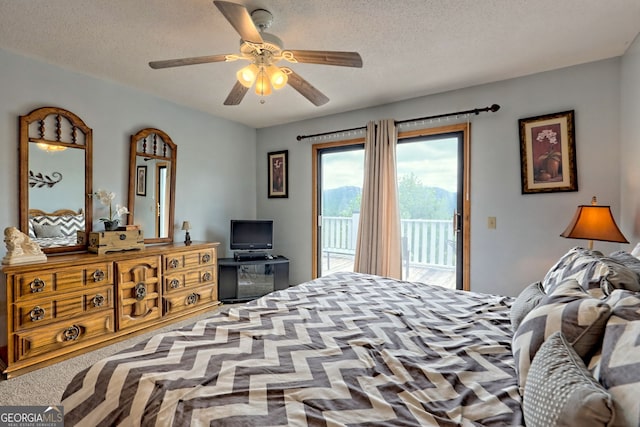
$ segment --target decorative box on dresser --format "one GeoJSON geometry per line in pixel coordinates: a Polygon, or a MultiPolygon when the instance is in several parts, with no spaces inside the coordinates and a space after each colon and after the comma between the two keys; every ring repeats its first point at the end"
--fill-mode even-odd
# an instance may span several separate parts
{"type": "Polygon", "coordinates": [[[142,250],[97,255],[90,253],[50,256],[45,263],[2,266],[2,290],[6,297],[6,355],[3,351],[3,374],[12,377],[77,355],[131,336],[196,314],[218,305],[217,272],[217,243],[195,242],[188,246],[180,243],[147,246],[142,250]]]}

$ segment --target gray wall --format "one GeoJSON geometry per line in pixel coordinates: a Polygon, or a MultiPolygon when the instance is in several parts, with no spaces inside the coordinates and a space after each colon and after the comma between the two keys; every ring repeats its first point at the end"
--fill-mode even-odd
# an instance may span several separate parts
{"type": "Polygon", "coordinates": [[[621,77],[621,176],[622,216],[623,231],[628,239],[634,244],[640,240],[640,117],[640,34],[622,58],[621,77]]]}
{"type": "MultiPolygon", "coordinates": [[[[255,174],[256,166],[255,155],[256,133],[255,129],[178,105],[114,83],[90,77],[5,51],[0,50],[0,146],[0,222],[2,228],[18,224],[18,182],[17,177],[18,117],[44,105],[64,108],[78,115],[93,130],[94,190],[101,188],[116,192],[116,203],[127,205],[129,136],[145,127],[157,127],[169,134],[178,147],[175,225],[177,229],[174,240],[180,241],[185,237],[179,229],[183,220],[191,220],[193,240],[221,241],[224,248],[228,239],[228,222],[232,217],[255,217],[255,174]]],[[[95,200],[94,212],[103,208],[95,200]]],[[[6,249],[2,244],[0,257],[4,256],[6,249]]]]}
{"type": "MultiPolygon", "coordinates": [[[[559,236],[571,219],[577,205],[589,203],[593,195],[597,196],[601,205],[611,205],[615,218],[620,218],[620,84],[621,59],[617,58],[514,79],[323,118],[258,130],[257,160],[257,212],[260,217],[276,219],[276,251],[291,258],[291,281],[295,283],[309,280],[311,272],[311,143],[297,141],[295,136],[362,126],[368,121],[391,117],[399,120],[470,109],[498,103],[502,107],[498,113],[487,113],[471,118],[471,289],[480,292],[515,295],[529,283],[542,278],[553,262],[573,246],[586,245],[585,241],[564,239],[559,236]],[[579,192],[521,195],[518,118],[575,109],[577,158],[579,192]],[[290,194],[288,199],[268,199],[266,192],[266,152],[289,149],[290,194]],[[487,229],[487,216],[497,216],[497,230],[487,229]]],[[[606,252],[631,246],[596,242],[596,249],[606,252]]]]}

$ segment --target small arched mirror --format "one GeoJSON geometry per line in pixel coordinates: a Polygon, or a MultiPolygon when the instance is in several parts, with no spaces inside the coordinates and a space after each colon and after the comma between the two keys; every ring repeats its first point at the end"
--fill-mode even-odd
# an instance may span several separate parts
{"type": "Polygon", "coordinates": [[[127,223],[140,225],[143,231],[145,243],[173,242],[174,224],[175,189],[177,147],[166,133],[158,129],[146,128],[131,136],[130,147],[130,167],[128,205],[130,212],[127,223]]]}
{"type": "Polygon", "coordinates": [[[42,107],[19,118],[20,140],[19,184],[20,222],[20,230],[34,240],[47,253],[53,253],[86,250],[86,233],[91,232],[92,224],[91,196],[92,192],[92,130],[75,114],[62,108],[50,107],[42,107]]]}

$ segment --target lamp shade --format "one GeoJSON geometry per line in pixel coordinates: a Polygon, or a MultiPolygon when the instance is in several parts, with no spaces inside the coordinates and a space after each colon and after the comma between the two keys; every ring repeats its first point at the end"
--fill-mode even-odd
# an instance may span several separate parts
{"type": "Polygon", "coordinates": [[[272,86],[276,90],[283,88],[287,84],[288,78],[286,74],[282,70],[276,66],[272,65],[266,68],[266,71],[272,86]]]}
{"type": "Polygon", "coordinates": [[[256,95],[267,96],[271,95],[271,83],[269,82],[269,78],[263,67],[258,73],[256,80],[256,95]]]}
{"type": "Polygon", "coordinates": [[[238,81],[245,87],[250,88],[253,84],[259,72],[258,67],[253,63],[239,70],[236,75],[238,81]]]}
{"type": "Polygon", "coordinates": [[[189,221],[183,221],[182,226],[182,230],[186,230],[187,231],[191,229],[191,226],[189,221]]]}
{"type": "Polygon", "coordinates": [[[612,242],[628,243],[628,241],[621,232],[615,222],[609,206],[579,205],[573,219],[561,235],[562,237],[578,239],[594,240],[612,242]]]}

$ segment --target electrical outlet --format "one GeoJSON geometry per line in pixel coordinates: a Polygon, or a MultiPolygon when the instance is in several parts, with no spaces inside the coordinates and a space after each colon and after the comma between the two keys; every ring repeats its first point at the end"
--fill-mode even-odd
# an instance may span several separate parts
{"type": "Polygon", "coordinates": [[[488,228],[491,229],[496,229],[496,217],[488,217],[488,228]]]}

